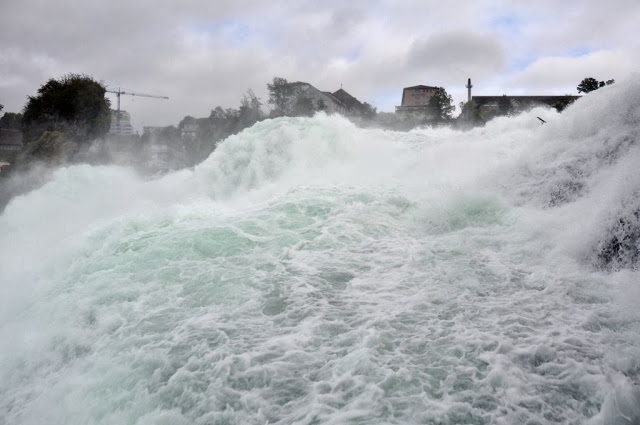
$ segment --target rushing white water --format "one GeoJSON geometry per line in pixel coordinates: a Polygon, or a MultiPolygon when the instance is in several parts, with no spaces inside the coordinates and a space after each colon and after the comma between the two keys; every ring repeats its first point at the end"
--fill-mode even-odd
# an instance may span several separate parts
{"type": "Polygon", "coordinates": [[[11,201],[0,220],[0,424],[515,424],[640,424],[640,282],[637,270],[640,234],[640,83],[627,81],[592,92],[560,115],[545,108],[490,122],[486,127],[464,132],[440,128],[405,133],[359,129],[340,117],[267,120],[226,141],[197,168],[146,182],[123,168],[78,166],[57,170],[53,180],[40,189],[11,201]]]}

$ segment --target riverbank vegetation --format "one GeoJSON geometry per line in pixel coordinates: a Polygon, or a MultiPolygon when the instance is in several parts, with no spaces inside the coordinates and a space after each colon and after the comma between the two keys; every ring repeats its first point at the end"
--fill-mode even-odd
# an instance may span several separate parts
{"type": "MultiPolygon", "coordinates": [[[[403,132],[421,126],[451,126],[462,129],[483,125],[489,119],[480,112],[481,108],[472,101],[460,104],[460,114],[454,118],[452,97],[441,86],[429,100],[422,114],[408,115],[379,112],[367,102],[361,102],[342,89],[332,93],[320,91],[308,83],[288,81],[276,76],[267,85],[268,98],[265,103],[250,88],[243,94],[237,108],[214,106],[207,117],[186,116],[175,126],[149,128],[141,135],[109,134],[111,116],[110,101],[105,97],[106,87],[90,76],[78,74],[68,74],[56,79],[51,79],[42,85],[34,96],[29,96],[21,113],[7,112],[0,117],[0,131],[21,133],[23,146],[18,151],[6,149],[0,150],[0,161],[5,166],[0,173],[0,211],[12,196],[30,189],[46,179],[39,170],[75,163],[130,165],[142,173],[152,175],[176,169],[194,166],[209,156],[221,141],[265,119],[281,117],[309,117],[320,112],[341,114],[361,127],[380,127],[403,132]],[[18,175],[37,175],[30,184],[8,185],[7,180],[18,175]]],[[[614,83],[614,80],[600,81],[590,77],[582,80],[577,88],[579,93],[586,93],[614,83]]],[[[506,96],[495,106],[495,116],[508,115],[519,112],[506,96]]],[[[559,101],[555,106],[560,112],[576,99],[568,94],[565,101],[559,101]]]]}

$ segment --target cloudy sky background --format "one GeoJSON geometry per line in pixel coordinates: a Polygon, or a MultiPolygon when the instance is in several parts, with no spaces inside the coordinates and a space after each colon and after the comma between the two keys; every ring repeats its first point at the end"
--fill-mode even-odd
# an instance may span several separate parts
{"type": "MultiPolygon", "coordinates": [[[[293,81],[305,81],[324,91],[335,91],[341,87],[362,101],[368,101],[380,111],[392,111],[401,101],[402,87],[420,84],[442,86],[453,96],[456,104],[466,99],[466,80],[472,77],[475,95],[526,94],[576,94],[576,85],[585,77],[622,80],[640,68],[640,0],[538,0],[534,1],[480,0],[435,1],[427,0],[275,1],[241,0],[116,0],[93,2],[82,0],[0,0],[0,103],[5,105],[4,112],[20,112],[26,101],[46,80],[70,73],[83,73],[103,82],[109,88],[166,96],[169,100],[122,96],[121,107],[131,113],[134,126],[139,131],[145,125],[176,125],[186,115],[205,117],[215,106],[238,107],[243,94],[251,87],[268,107],[266,85],[275,75],[293,81]]],[[[109,95],[115,108],[115,95],[109,95]]]]}

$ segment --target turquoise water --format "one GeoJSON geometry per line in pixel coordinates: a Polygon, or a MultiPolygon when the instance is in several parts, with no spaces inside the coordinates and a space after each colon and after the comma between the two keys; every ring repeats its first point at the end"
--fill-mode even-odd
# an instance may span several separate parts
{"type": "Polygon", "coordinates": [[[580,100],[562,115],[541,109],[466,132],[430,128],[406,133],[357,128],[338,116],[268,120],[224,141],[210,158],[195,168],[148,181],[123,168],[78,166],[56,170],[53,180],[38,190],[13,200],[0,219],[0,424],[462,424],[634,424],[640,422],[640,289],[633,252],[633,219],[638,206],[639,175],[640,85],[630,81],[609,86],[580,100]],[[628,247],[604,265],[601,253],[614,233],[628,247]],[[537,115],[549,122],[541,127],[537,115]]]}

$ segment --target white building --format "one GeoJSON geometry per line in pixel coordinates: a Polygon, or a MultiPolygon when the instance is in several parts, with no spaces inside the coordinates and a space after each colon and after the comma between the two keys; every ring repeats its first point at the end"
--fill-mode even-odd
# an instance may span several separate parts
{"type": "Polygon", "coordinates": [[[114,110],[111,110],[111,123],[110,127],[109,134],[122,135],[129,135],[133,134],[133,128],[131,124],[131,117],[129,113],[122,110],[118,111],[114,110]]]}

